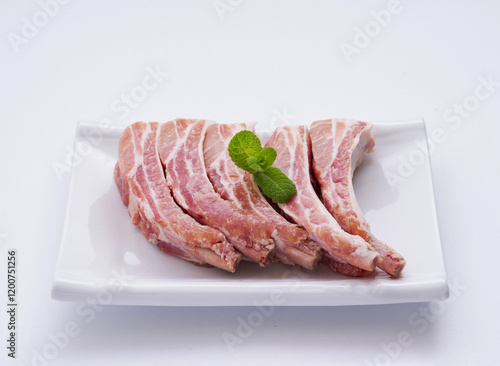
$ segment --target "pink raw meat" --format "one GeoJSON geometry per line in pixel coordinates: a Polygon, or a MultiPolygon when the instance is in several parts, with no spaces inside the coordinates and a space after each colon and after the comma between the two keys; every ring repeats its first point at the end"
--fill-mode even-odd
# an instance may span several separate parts
{"type": "Polygon", "coordinates": [[[212,265],[231,272],[235,271],[241,256],[227,240],[221,232],[210,227],[201,225],[188,215],[176,204],[166,183],[162,165],[159,159],[157,148],[157,139],[158,123],[148,123],[138,122],[126,128],[120,140],[119,147],[119,159],[115,168],[115,181],[124,203],[128,208],[132,223],[140,228],[148,240],[163,251],[180,257],[198,265],[212,265]]]}
{"type": "Polygon", "coordinates": [[[177,119],[161,125],[158,143],[160,157],[165,169],[167,183],[171,190],[178,204],[182,207],[200,222],[218,229],[222,231],[230,242],[248,259],[256,262],[263,266],[270,261],[275,250],[274,242],[265,219],[260,216],[243,210],[233,203],[223,199],[214,189],[208,177],[204,162],[203,151],[203,144],[207,128],[214,123],[204,120],[177,119]]]}
{"type": "Polygon", "coordinates": [[[318,244],[311,240],[307,232],[296,225],[288,221],[275,211],[263,196],[250,174],[237,167],[231,159],[228,152],[228,145],[232,138],[237,132],[248,129],[253,130],[244,123],[237,124],[214,124],[209,126],[206,133],[204,144],[204,158],[208,176],[216,191],[224,199],[232,202],[241,209],[247,211],[249,215],[257,215],[265,219],[264,224],[268,227],[267,232],[271,232],[271,237],[276,245],[275,257],[284,263],[298,265],[308,269],[314,269],[321,257],[322,252],[318,244]]]}
{"type": "Polygon", "coordinates": [[[321,188],[324,205],[345,231],[360,236],[365,240],[379,253],[382,260],[377,266],[392,276],[397,277],[403,269],[406,263],[403,257],[388,245],[374,237],[366,220],[355,198],[352,181],[352,176],[356,167],[360,165],[365,155],[372,151],[375,143],[371,133],[372,126],[366,123],[352,120],[337,119],[318,121],[313,123],[310,128],[313,157],[313,168],[314,174],[321,188]]]}
{"type": "Polygon", "coordinates": [[[336,260],[341,260],[347,264],[369,271],[373,270],[378,262],[379,256],[360,236],[348,234],[343,230],[321,202],[316,193],[311,182],[310,175],[311,143],[306,126],[284,126],[276,129],[265,145],[277,149],[277,158],[273,165],[281,169],[295,184],[297,188],[297,194],[284,204],[279,204],[280,208],[298,224],[306,229],[314,240],[319,243],[323,250],[327,252],[329,256],[336,260]]]}

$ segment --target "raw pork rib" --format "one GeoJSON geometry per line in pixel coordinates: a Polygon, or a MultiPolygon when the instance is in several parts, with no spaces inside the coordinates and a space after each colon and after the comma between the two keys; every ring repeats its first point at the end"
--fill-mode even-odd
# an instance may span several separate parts
{"type": "Polygon", "coordinates": [[[215,189],[224,199],[232,202],[242,209],[248,211],[250,215],[259,215],[265,220],[276,246],[275,257],[284,263],[298,265],[308,269],[314,269],[322,255],[322,251],[318,244],[311,240],[307,232],[288,221],[275,211],[262,195],[258,187],[249,174],[236,166],[229,156],[228,149],[229,142],[236,133],[250,128],[241,122],[240,124],[214,124],[209,126],[205,135],[204,148],[204,158],[208,176],[215,189]]]}
{"type": "Polygon", "coordinates": [[[126,128],[120,140],[119,147],[119,160],[115,168],[115,181],[124,203],[128,208],[132,223],[140,228],[148,240],[163,251],[172,254],[199,265],[212,265],[234,273],[241,256],[227,240],[221,232],[210,227],[201,225],[188,215],[176,204],[166,183],[161,162],[160,162],[156,145],[158,123],[146,123],[138,122],[126,128]]]}
{"type": "Polygon", "coordinates": [[[265,145],[277,149],[277,158],[273,165],[281,169],[295,184],[297,188],[297,194],[284,204],[280,204],[281,209],[298,224],[306,229],[314,240],[335,260],[339,259],[346,262],[341,264],[355,266],[367,271],[372,271],[378,262],[380,256],[360,237],[346,233],[327,210],[318,197],[312,185],[310,177],[310,140],[308,131],[305,126],[287,126],[277,128],[265,145]]]}
{"type": "Polygon", "coordinates": [[[162,124],[160,128],[158,146],[161,160],[164,165],[167,183],[179,205],[202,223],[216,228],[222,231],[230,242],[248,259],[257,262],[262,266],[269,262],[275,250],[274,242],[266,224],[267,220],[260,216],[240,209],[233,203],[223,199],[214,189],[207,175],[204,162],[203,151],[203,144],[207,128],[214,123],[204,120],[196,120],[179,119],[162,124]]]}
{"type": "Polygon", "coordinates": [[[312,144],[313,160],[313,171],[321,189],[324,204],[343,229],[349,233],[361,236],[379,253],[382,260],[377,266],[396,278],[399,275],[406,263],[403,257],[386,244],[380,241],[373,236],[354,195],[352,180],[352,176],[355,169],[361,162],[366,154],[372,151],[374,140],[371,134],[372,125],[358,121],[337,119],[314,122],[310,128],[310,135],[312,144]]]}

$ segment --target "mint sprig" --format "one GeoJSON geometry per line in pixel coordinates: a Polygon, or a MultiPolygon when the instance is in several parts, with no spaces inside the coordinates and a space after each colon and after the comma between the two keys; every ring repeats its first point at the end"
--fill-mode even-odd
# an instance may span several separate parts
{"type": "Polygon", "coordinates": [[[276,150],[271,147],[262,148],[260,141],[252,131],[244,130],[237,133],[231,140],[228,147],[229,155],[234,163],[240,168],[254,175],[254,179],[258,186],[262,189],[263,193],[277,203],[284,203],[296,194],[296,186],[280,169],[272,166],[277,156],[276,150]]]}

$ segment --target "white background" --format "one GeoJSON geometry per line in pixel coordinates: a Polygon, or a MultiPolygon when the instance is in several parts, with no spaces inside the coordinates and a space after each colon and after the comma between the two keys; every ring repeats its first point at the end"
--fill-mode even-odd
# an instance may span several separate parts
{"type": "Polygon", "coordinates": [[[390,2],[264,1],[236,1],[220,17],[211,1],[70,1],[44,18],[39,2],[7,0],[0,3],[0,149],[1,183],[0,238],[1,302],[6,304],[6,249],[18,249],[19,292],[17,358],[12,360],[6,356],[7,316],[0,306],[0,365],[88,365],[129,365],[266,364],[373,365],[496,365],[499,354],[498,342],[500,322],[497,259],[500,254],[497,236],[500,171],[500,127],[500,3],[491,1],[402,1],[383,27],[374,23],[390,2]],[[70,173],[56,173],[53,166],[65,163],[78,120],[111,119],[115,125],[126,125],[138,120],[164,121],[178,117],[197,117],[229,122],[257,120],[266,123],[284,109],[293,116],[290,123],[307,123],[320,118],[349,117],[367,120],[403,120],[425,118],[428,131],[440,130],[445,138],[434,147],[432,159],[437,207],[448,279],[455,289],[447,303],[323,308],[279,308],[230,352],[222,334],[237,334],[239,316],[246,320],[255,308],[218,308],[104,307],[87,325],[75,314],[78,304],[57,302],[49,298],[62,228],[70,173]],[[141,84],[149,66],[170,73],[133,108],[124,108],[119,99],[141,84]],[[50,352],[51,336],[59,333],[75,320],[81,332],[56,354],[50,352]],[[372,33],[362,46],[349,60],[342,51],[341,44],[354,46],[358,28],[372,33]],[[491,91],[479,86],[482,100],[474,104],[480,78],[494,80],[491,91]],[[37,32],[18,44],[28,22],[37,22],[37,32]],[[459,119],[452,108],[466,101],[470,112],[459,119]],[[409,337],[404,346],[395,346],[401,333],[409,337]],[[44,350],[54,359],[39,359],[44,350]]]}

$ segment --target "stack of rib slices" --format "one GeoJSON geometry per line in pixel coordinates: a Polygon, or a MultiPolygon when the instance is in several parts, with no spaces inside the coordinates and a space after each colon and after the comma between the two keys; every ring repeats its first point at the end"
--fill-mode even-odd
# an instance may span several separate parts
{"type": "Polygon", "coordinates": [[[283,204],[275,204],[264,197],[250,174],[237,167],[229,157],[228,146],[233,136],[241,130],[253,130],[253,124],[218,124],[205,120],[177,119],[163,124],[137,122],[126,128],[119,141],[119,159],[115,168],[115,180],[123,201],[128,208],[132,223],[140,228],[147,239],[161,250],[201,266],[214,266],[233,273],[242,259],[264,266],[272,262],[280,262],[313,270],[321,263],[342,274],[359,277],[369,275],[376,267],[397,278],[406,264],[404,258],[389,246],[373,236],[354,196],[352,180],[353,171],[374,147],[370,124],[351,120],[327,120],[314,122],[309,128],[304,126],[285,126],[277,128],[266,143],[277,151],[277,157],[273,165],[283,171],[296,185],[297,194],[283,204]]]}

